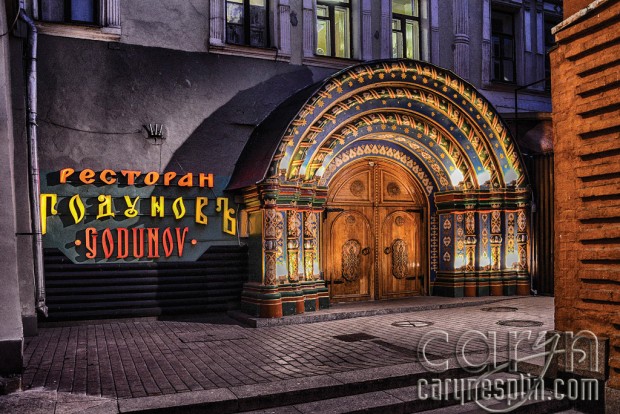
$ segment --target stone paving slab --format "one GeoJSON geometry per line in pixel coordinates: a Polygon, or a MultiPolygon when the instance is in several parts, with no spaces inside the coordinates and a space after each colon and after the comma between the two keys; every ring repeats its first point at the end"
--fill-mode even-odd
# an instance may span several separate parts
{"type": "MultiPolygon", "coordinates": [[[[519,309],[512,313],[485,312],[478,306],[396,313],[308,324],[286,325],[254,329],[241,327],[232,319],[222,315],[217,321],[120,321],[98,324],[41,328],[38,336],[29,339],[25,350],[23,386],[28,392],[0,398],[0,412],[20,413],[15,402],[35,390],[58,394],[102,399],[101,409],[106,410],[104,402],[129,409],[136,400],[156,402],[191,399],[220,392],[214,390],[228,389],[237,401],[244,398],[243,389],[249,397],[271,387],[295,390],[295,383],[302,384],[320,376],[344,383],[355,380],[374,379],[388,375],[404,375],[415,366],[420,366],[416,351],[421,339],[430,331],[440,329],[450,336],[449,342],[434,341],[431,351],[434,357],[450,357],[460,336],[469,329],[497,332],[500,353],[508,347],[508,334],[516,329],[496,324],[501,319],[530,319],[541,322],[542,326],[530,328],[535,333],[553,329],[553,298],[537,297],[521,297],[505,302],[519,309]],[[347,342],[334,338],[341,335],[354,335],[361,332],[376,339],[347,342]],[[398,327],[393,323],[419,319],[433,324],[425,327],[398,327]],[[186,341],[202,337],[211,339],[203,341],[186,341]]],[[[41,410],[62,404],[55,398],[40,398],[41,410]]],[[[473,353],[484,350],[486,345],[471,343],[473,353]]]]}

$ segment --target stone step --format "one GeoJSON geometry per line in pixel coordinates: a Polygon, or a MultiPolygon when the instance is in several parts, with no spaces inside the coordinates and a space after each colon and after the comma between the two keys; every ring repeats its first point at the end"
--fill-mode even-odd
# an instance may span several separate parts
{"type": "MultiPolygon", "coordinates": [[[[481,386],[478,384],[473,386],[471,394],[455,394],[452,387],[435,399],[429,398],[431,391],[431,385],[402,387],[346,396],[299,404],[278,407],[247,412],[244,414],[333,414],[356,413],[398,414],[413,413],[433,414],[488,413],[474,401],[469,401],[472,395],[481,394],[481,386]]],[[[551,413],[566,410],[570,407],[570,402],[546,399],[539,401],[533,400],[529,401],[521,394],[515,394],[511,404],[501,401],[481,401],[481,404],[494,410],[511,409],[510,412],[534,414],[551,413]],[[523,398],[527,400],[518,407],[513,408],[516,402],[523,398]]],[[[518,379],[517,375],[505,373],[499,373],[488,376],[491,381],[499,380],[518,379]]]]}

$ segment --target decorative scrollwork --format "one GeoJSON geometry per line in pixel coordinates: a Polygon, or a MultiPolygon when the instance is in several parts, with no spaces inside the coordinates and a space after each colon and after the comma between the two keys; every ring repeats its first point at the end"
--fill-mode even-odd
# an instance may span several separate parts
{"type": "Polygon", "coordinates": [[[361,244],[356,239],[351,239],[346,241],[342,247],[342,277],[349,282],[357,281],[360,277],[361,265],[361,255],[362,251],[361,244]]]}
{"type": "Polygon", "coordinates": [[[365,187],[364,183],[360,180],[356,180],[351,183],[350,188],[351,193],[356,196],[360,196],[364,193],[365,187]]]}
{"type": "Polygon", "coordinates": [[[392,258],[392,264],[391,268],[392,274],[396,279],[402,279],[407,276],[408,254],[406,242],[401,239],[396,239],[392,244],[391,248],[392,258]]]}
{"type": "Polygon", "coordinates": [[[400,186],[397,183],[391,182],[387,185],[387,192],[392,196],[398,196],[401,192],[400,186]]]}

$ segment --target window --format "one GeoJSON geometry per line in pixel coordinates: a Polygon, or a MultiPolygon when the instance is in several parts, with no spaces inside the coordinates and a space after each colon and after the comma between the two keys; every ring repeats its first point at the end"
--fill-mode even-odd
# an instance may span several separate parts
{"type": "Polygon", "coordinates": [[[515,48],[514,19],[512,14],[497,11],[493,10],[491,26],[492,32],[492,81],[515,83],[516,79],[515,74],[516,70],[515,57],[515,48]]]}
{"type": "Polygon", "coordinates": [[[99,0],[39,0],[39,18],[44,21],[51,22],[75,23],[80,24],[95,25],[99,24],[99,0]]]}
{"type": "Polygon", "coordinates": [[[419,0],[392,0],[392,57],[397,58],[406,58],[420,60],[420,25],[419,0]]]}
{"type": "Polygon", "coordinates": [[[317,1],[316,16],[316,55],[331,56],[345,58],[351,58],[351,12],[349,0],[324,0],[317,1]]]}
{"type": "Polygon", "coordinates": [[[268,11],[267,0],[226,0],[226,42],[232,44],[253,46],[256,47],[268,47],[268,11]]]}

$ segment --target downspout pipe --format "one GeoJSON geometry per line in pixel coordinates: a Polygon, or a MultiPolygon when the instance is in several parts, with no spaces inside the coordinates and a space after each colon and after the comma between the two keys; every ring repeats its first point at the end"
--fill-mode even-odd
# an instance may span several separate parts
{"type": "Polygon", "coordinates": [[[26,69],[27,120],[28,156],[30,193],[30,208],[32,227],[35,282],[36,294],[36,309],[43,315],[47,317],[48,311],[46,304],[46,298],[43,259],[43,245],[41,223],[40,200],[40,177],[38,157],[37,118],[37,51],[38,31],[34,22],[23,9],[19,9],[19,17],[29,28],[28,32],[27,53],[25,57],[27,62],[26,69]]]}

